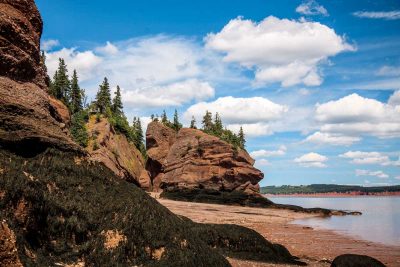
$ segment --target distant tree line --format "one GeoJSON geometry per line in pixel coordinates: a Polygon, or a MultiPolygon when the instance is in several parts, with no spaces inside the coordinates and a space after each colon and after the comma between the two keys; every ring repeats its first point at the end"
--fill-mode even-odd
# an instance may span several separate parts
{"type": "MultiPolygon", "coordinates": [[[[245,145],[246,141],[242,126],[240,128],[238,134],[236,134],[224,127],[222,120],[218,112],[213,116],[211,112],[207,111],[203,117],[201,130],[206,133],[217,137],[231,144],[236,148],[245,149],[245,145]]],[[[161,116],[151,114],[151,121],[158,121],[176,131],[179,131],[182,127],[181,122],[180,124],[177,109],[174,113],[174,117],[172,123],[168,118],[165,109],[161,116]]],[[[193,115],[190,124],[190,128],[197,129],[196,121],[193,115]]]]}
{"type": "MultiPolygon", "coordinates": [[[[96,114],[96,120],[100,121],[101,117],[106,117],[115,130],[120,133],[125,135],[130,142],[132,142],[145,156],[144,136],[140,118],[134,117],[131,127],[124,113],[121,93],[121,89],[118,85],[113,98],[111,95],[110,85],[107,78],[105,77],[97,92],[95,101],[87,106],[87,98],[84,90],[79,87],[78,72],[74,70],[71,79],[69,79],[67,66],[64,59],[60,58],[58,67],[52,79],[50,79],[49,93],[57,99],[63,102],[68,108],[71,114],[71,126],[70,130],[73,138],[78,144],[84,147],[88,146],[89,136],[86,127],[90,114],[96,114]]],[[[45,62],[45,57],[42,52],[42,61],[45,62]]]]}
{"type": "Polygon", "coordinates": [[[267,186],[261,188],[261,193],[268,194],[304,194],[327,193],[340,193],[361,192],[366,194],[371,193],[394,192],[400,192],[400,186],[391,186],[371,187],[367,187],[352,185],[347,185],[325,184],[312,184],[310,185],[303,185],[297,186],[285,185],[277,187],[275,186],[267,186]]]}

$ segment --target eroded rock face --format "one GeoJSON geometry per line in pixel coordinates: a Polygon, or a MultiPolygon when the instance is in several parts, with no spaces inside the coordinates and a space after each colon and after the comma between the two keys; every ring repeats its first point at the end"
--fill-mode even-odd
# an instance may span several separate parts
{"type": "Polygon", "coordinates": [[[87,149],[90,155],[90,159],[101,162],[110,169],[118,176],[125,180],[132,182],[146,190],[151,190],[151,184],[150,177],[145,168],[145,163],[143,157],[138,149],[134,145],[130,143],[124,135],[118,134],[114,131],[106,118],[101,118],[100,122],[96,122],[96,116],[91,116],[87,125],[88,131],[91,138],[87,149]]]}
{"type": "MultiPolygon", "coordinates": [[[[263,173],[257,169],[253,167],[254,161],[245,150],[238,149],[214,136],[209,135],[199,130],[185,128],[180,130],[178,134],[160,123],[156,122],[152,122],[148,127],[146,137],[148,153],[149,158],[153,164],[150,169],[155,170],[159,169],[159,173],[155,172],[151,172],[153,180],[159,179],[159,188],[164,189],[206,189],[220,191],[238,191],[250,194],[259,194],[259,188],[258,182],[263,178],[263,173]]],[[[153,182],[154,186],[158,185],[153,182]]]]}
{"type": "Polygon", "coordinates": [[[0,145],[16,151],[33,154],[42,151],[49,146],[67,150],[80,150],[78,145],[72,142],[66,129],[59,112],[62,108],[55,108],[50,102],[49,96],[46,92],[46,77],[43,66],[40,61],[40,38],[42,31],[42,20],[33,0],[0,0],[0,129],[0,145]]]}
{"type": "Polygon", "coordinates": [[[32,82],[42,88],[46,88],[46,75],[40,59],[40,39],[42,32],[43,23],[39,13],[33,0],[0,0],[0,76],[4,76],[20,82],[32,82]]]}

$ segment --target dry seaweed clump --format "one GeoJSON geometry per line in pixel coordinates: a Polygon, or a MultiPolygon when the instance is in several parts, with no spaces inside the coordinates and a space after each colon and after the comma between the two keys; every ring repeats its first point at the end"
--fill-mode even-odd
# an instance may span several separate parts
{"type": "MultiPolygon", "coordinates": [[[[55,266],[61,264],[72,266],[82,262],[87,266],[230,266],[224,256],[236,257],[277,262],[294,262],[294,258],[288,253],[281,254],[274,250],[274,246],[257,233],[246,228],[237,226],[197,224],[186,218],[176,216],[136,186],[120,179],[102,164],[82,160],[79,164],[75,163],[76,153],[49,149],[31,158],[25,158],[0,149],[0,168],[8,170],[0,174],[0,217],[4,220],[15,235],[15,246],[19,259],[23,266],[55,266]]],[[[4,263],[0,257],[0,266],[4,263]]]]}

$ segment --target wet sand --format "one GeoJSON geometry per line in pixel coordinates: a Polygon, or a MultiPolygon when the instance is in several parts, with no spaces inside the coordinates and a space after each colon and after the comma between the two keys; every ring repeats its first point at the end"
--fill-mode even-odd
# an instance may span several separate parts
{"type": "MultiPolygon", "coordinates": [[[[342,254],[349,253],[368,255],[378,259],[390,267],[400,266],[400,246],[390,246],[357,239],[328,230],[315,229],[298,225],[290,224],[293,220],[312,217],[317,215],[302,213],[297,213],[292,211],[271,209],[256,208],[210,204],[184,202],[161,199],[157,198],[158,201],[176,214],[185,216],[196,222],[205,223],[234,224],[241,225],[253,229],[258,232],[271,242],[283,244],[290,252],[311,266],[330,266],[330,262],[337,256],[342,254]]],[[[265,266],[289,266],[239,260],[228,258],[231,264],[236,267],[265,266]]]]}

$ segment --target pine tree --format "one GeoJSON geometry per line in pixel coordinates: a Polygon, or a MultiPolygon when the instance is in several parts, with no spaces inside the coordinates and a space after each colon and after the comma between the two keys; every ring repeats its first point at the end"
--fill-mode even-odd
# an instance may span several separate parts
{"type": "Polygon", "coordinates": [[[207,110],[205,115],[204,115],[202,123],[203,127],[203,130],[206,132],[211,132],[213,128],[212,115],[212,113],[207,110]]]}
{"type": "Polygon", "coordinates": [[[120,88],[117,84],[117,89],[115,93],[115,95],[113,99],[112,107],[112,111],[114,115],[119,116],[123,115],[123,107],[121,95],[120,88]]]}
{"type": "Polygon", "coordinates": [[[73,114],[78,112],[82,110],[83,106],[82,99],[82,91],[79,86],[78,82],[78,78],[76,70],[74,70],[73,75],[71,81],[71,98],[70,96],[71,101],[70,106],[71,106],[71,110],[73,114]]]}
{"type": "Polygon", "coordinates": [[[165,125],[167,125],[169,121],[168,120],[167,114],[166,113],[164,109],[163,112],[163,113],[161,117],[161,122],[165,125]]]}
{"type": "Polygon", "coordinates": [[[107,108],[111,108],[111,98],[110,87],[108,81],[108,80],[105,76],[103,83],[100,85],[99,90],[96,96],[96,105],[100,112],[100,113],[105,114],[105,113],[107,110],[107,108]]]}
{"type": "Polygon", "coordinates": [[[70,82],[68,76],[68,71],[64,59],[60,58],[59,59],[59,64],[58,69],[55,74],[54,77],[53,84],[53,88],[54,96],[58,99],[62,100],[68,106],[70,106],[70,82]]]}
{"type": "Polygon", "coordinates": [[[243,149],[244,149],[246,140],[245,139],[245,134],[244,134],[242,126],[241,125],[238,135],[239,146],[243,149]]]}
{"type": "Polygon", "coordinates": [[[218,111],[215,115],[214,123],[213,127],[213,131],[215,135],[220,136],[222,135],[223,130],[223,126],[222,121],[220,117],[218,111]]]}
{"type": "Polygon", "coordinates": [[[190,128],[195,129],[197,129],[196,125],[196,121],[194,116],[193,115],[190,123],[190,128]]]}
{"type": "Polygon", "coordinates": [[[172,127],[175,131],[179,131],[182,127],[182,125],[179,121],[178,114],[177,110],[175,109],[173,121],[172,127]]]}

